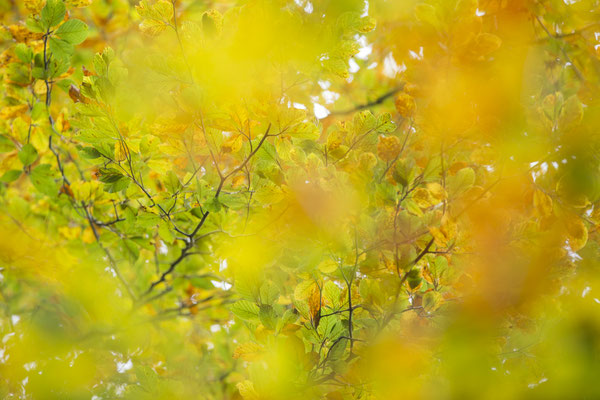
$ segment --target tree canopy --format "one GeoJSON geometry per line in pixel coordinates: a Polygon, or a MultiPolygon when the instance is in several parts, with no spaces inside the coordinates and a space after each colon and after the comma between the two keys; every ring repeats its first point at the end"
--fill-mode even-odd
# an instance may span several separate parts
{"type": "Polygon", "coordinates": [[[0,0],[0,93],[0,397],[8,399],[364,399],[591,399],[600,397],[600,296],[599,292],[600,236],[600,4],[593,0],[67,0],[0,0]]]}

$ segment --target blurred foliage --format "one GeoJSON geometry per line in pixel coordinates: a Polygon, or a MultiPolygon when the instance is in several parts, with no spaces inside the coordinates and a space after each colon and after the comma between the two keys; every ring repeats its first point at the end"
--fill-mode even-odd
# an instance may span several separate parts
{"type": "Polygon", "coordinates": [[[600,397],[600,296],[599,292],[600,232],[600,6],[596,0],[157,0],[0,0],[0,91],[0,397],[8,399],[488,399],[594,399],[600,397]]]}

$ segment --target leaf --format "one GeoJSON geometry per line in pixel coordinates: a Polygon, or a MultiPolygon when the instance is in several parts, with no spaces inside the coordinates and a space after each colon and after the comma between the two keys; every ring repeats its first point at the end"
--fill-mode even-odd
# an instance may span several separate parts
{"type": "Polygon", "coordinates": [[[370,111],[366,110],[355,114],[353,121],[354,125],[354,131],[356,135],[364,134],[375,128],[377,123],[377,119],[375,117],[370,111]]]}
{"type": "Polygon", "coordinates": [[[59,24],[63,20],[66,13],[66,8],[64,2],[61,0],[47,0],[46,4],[41,11],[41,23],[44,30],[48,30],[53,27],[59,24]]]}
{"type": "Polygon", "coordinates": [[[221,209],[221,204],[218,198],[213,197],[211,200],[204,204],[205,209],[210,212],[213,213],[218,213],[221,209]]]}
{"type": "Polygon", "coordinates": [[[302,281],[295,286],[294,291],[294,298],[300,300],[308,299],[311,294],[313,290],[313,287],[316,286],[313,281],[308,280],[304,280],[306,281],[302,281]]]}
{"type": "Polygon", "coordinates": [[[584,112],[583,106],[577,95],[573,95],[568,98],[564,103],[560,113],[558,122],[559,126],[563,129],[567,129],[572,128],[576,126],[581,122],[583,118],[584,112]]]}
{"type": "Polygon", "coordinates": [[[273,330],[276,328],[277,316],[272,306],[264,304],[260,306],[259,313],[259,318],[262,324],[267,328],[273,330]]]}
{"type": "Polygon", "coordinates": [[[23,62],[27,64],[31,63],[33,59],[33,51],[28,46],[23,43],[18,43],[14,50],[16,56],[23,62]]]}
{"type": "Polygon", "coordinates": [[[175,238],[173,234],[165,221],[160,221],[158,231],[158,233],[160,237],[164,242],[168,244],[172,244],[175,240],[175,238]]]}
{"type": "Polygon", "coordinates": [[[99,151],[92,147],[83,147],[85,148],[81,148],[79,152],[82,157],[88,159],[96,159],[102,157],[102,155],[99,151]]]}
{"type": "Polygon", "coordinates": [[[17,104],[19,105],[1,107],[3,108],[0,111],[0,118],[3,119],[12,119],[21,116],[27,112],[28,108],[29,107],[25,104],[17,104]]]}
{"type": "Polygon", "coordinates": [[[433,291],[426,292],[423,297],[422,302],[424,310],[428,312],[432,312],[439,308],[441,304],[442,296],[439,292],[431,290],[433,291]]]}
{"type": "Polygon", "coordinates": [[[72,45],[76,45],[81,43],[87,38],[88,32],[88,26],[82,21],[78,19],[69,19],[56,30],[55,34],[65,41],[72,45]]]}
{"type": "Polygon", "coordinates": [[[105,190],[110,193],[115,193],[125,189],[129,186],[130,181],[128,177],[125,176],[116,170],[110,169],[105,168],[100,170],[99,180],[106,184],[105,190]]]}
{"type": "Polygon", "coordinates": [[[204,34],[208,37],[213,37],[221,32],[223,23],[223,17],[220,12],[214,9],[210,9],[202,14],[202,29],[204,34]]]}
{"type": "Polygon", "coordinates": [[[448,177],[447,181],[448,190],[452,196],[456,196],[464,192],[468,189],[474,184],[475,180],[475,171],[471,168],[464,168],[458,171],[456,175],[448,177]]]}
{"type": "Polygon", "coordinates": [[[538,189],[535,189],[533,196],[533,203],[536,214],[541,217],[547,217],[553,214],[553,203],[552,198],[545,193],[538,189]]]}
{"type": "Polygon", "coordinates": [[[138,245],[133,240],[125,239],[122,243],[125,248],[129,253],[133,260],[137,260],[139,258],[140,254],[140,250],[138,245]]]}
{"type": "Polygon", "coordinates": [[[49,46],[50,50],[54,56],[60,59],[65,59],[70,57],[74,53],[74,49],[73,45],[63,39],[59,39],[55,37],[51,37],[49,40],[49,46]]]}
{"type": "Polygon", "coordinates": [[[319,263],[318,268],[322,273],[326,274],[330,274],[335,272],[338,268],[338,263],[331,259],[329,258],[319,263]]]}
{"type": "Polygon", "coordinates": [[[249,342],[240,345],[234,350],[233,355],[233,359],[241,359],[248,362],[254,361],[258,359],[263,350],[262,346],[256,343],[249,342]]]}
{"type": "Polygon", "coordinates": [[[18,157],[24,166],[28,166],[30,165],[37,159],[38,155],[37,151],[33,145],[29,143],[26,143],[22,148],[18,154],[18,157]]]}
{"type": "Polygon", "coordinates": [[[157,226],[161,220],[161,219],[158,215],[151,213],[145,212],[141,212],[136,218],[136,226],[143,228],[151,228],[157,226]]]}
{"type": "Polygon", "coordinates": [[[58,186],[54,180],[53,176],[54,174],[49,164],[40,164],[31,171],[30,176],[31,181],[35,188],[41,192],[47,195],[52,196],[56,196],[58,193],[58,186]]]}
{"type": "Polygon", "coordinates": [[[256,304],[246,300],[240,300],[229,307],[230,311],[235,315],[240,318],[244,320],[257,320],[259,313],[259,308],[256,304]]]}
{"type": "Polygon", "coordinates": [[[8,137],[4,135],[0,135],[0,153],[7,152],[14,150],[15,147],[13,142],[8,137]]]}
{"type": "Polygon", "coordinates": [[[413,116],[415,112],[416,108],[416,103],[413,97],[406,93],[401,93],[396,96],[395,101],[395,106],[397,111],[401,116],[405,118],[409,118],[413,116]]]}
{"type": "Polygon", "coordinates": [[[166,30],[167,26],[164,22],[158,20],[152,19],[145,19],[139,26],[141,32],[149,36],[157,36],[166,30]]]}
{"type": "Polygon", "coordinates": [[[327,360],[331,362],[335,362],[336,361],[341,360],[344,355],[347,346],[348,340],[345,338],[341,338],[336,340],[329,350],[327,356],[327,360]]]}
{"type": "Polygon", "coordinates": [[[286,310],[282,317],[277,322],[276,332],[279,333],[283,329],[289,324],[293,324],[298,318],[298,314],[293,309],[290,309],[286,310]]]}
{"type": "Polygon", "coordinates": [[[157,17],[165,21],[166,22],[170,22],[173,17],[173,5],[170,1],[166,0],[160,0],[152,7],[154,12],[155,12],[157,17]]]}
{"type": "Polygon", "coordinates": [[[248,380],[244,380],[246,381],[238,382],[236,386],[240,394],[244,400],[258,400],[260,399],[256,391],[255,390],[252,382],[248,380]]]}
{"type": "Polygon", "coordinates": [[[582,249],[587,244],[588,238],[588,231],[586,226],[582,219],[578,217],[574,216],[565,222],[566,226],[567,237],[569,245],[572,251],[576,252],[582,249]]]}
{"type": "Polygon", "coordinates": [[[22,172],[21,170],[9,170],[4,173],[0,178],[0,182],[7,183],[13,182],[19,178],[22,172]]]}
{"type": "Polygon", "coordinates": [[[41,22],[34,18],[34,17],[31,16],[27,18],[26,23],[27,28],[32,32],[37,33],[42,33],[44,32],[44,28],[41,23],[41,22]]]}
{"type": "Polygon", "coordinates": [[[377,132],[380,133],[390,133],[396,130],[396,124],[392,121],[392,117],[390,113],[384,113],[380,115],[379,115],[377,119],[377,132]]]}
{"type": "Polygon", "coordinates": [[[342,292],[340,288],[335,283],[331,281],[327,281],[323,288],[323,298],[326,303],[334,308],[339,308],[340,304],[340,299],[342,292]]]}
{"type": "Polygon", "coordinates": [[[279,290],[275,284],[269,281],[262,283],[260,290],[260,300],[263,304],[272,305],[276,301],[279,296],[279,290]]]}

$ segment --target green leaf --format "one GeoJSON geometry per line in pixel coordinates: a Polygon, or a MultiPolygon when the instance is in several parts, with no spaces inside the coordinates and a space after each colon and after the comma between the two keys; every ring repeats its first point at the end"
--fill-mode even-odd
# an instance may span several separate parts
{"type": "Polygon", "coordinates": [[[270,305],[261,305],[259,312],[259,318],[261,322],[266,328],[274,330],[276,327],[277,320],[277,316],[272,306],[270,305]]]}
{"type": "Polygon", "coordinates": [[[272,305],[276,301],[279,296],[279,290],[275,284],[269,281],[265,281],[267,282],[263,283],[260,289],[260,301],[264,304],[272,305]]]}
{"type": "Polygon", "coordinates": [[[238,210],[247,208],[248,204],[248,196],[239,193],[233,194],[229,194],[223,193],[219,198],[221,203],[225,206],[234,210],[238,210]]]}
{"type": "Polygon", "coordinates": [[[276,330],[278,334],[286,325],[294,323],[298,318],[298,314],[292,309],[287,309],[283,315],[283,317],[278,320],[277,323],[276,330]]]}
{"type": "Polygon", "coordinates": [[[13,182],[19,178],[22,172],[21,170],[7,170],[0,178],[0,182],[7,183],[13,182]]]}
{"type": "Polygon", "coordinates": [[[100,175],[99,180],[106,184],[105,191],[111,193],[115,193],[124,190],[128,187],[130,182],[129,178],[123,175],[119,172],[113,169],[100,169],[100,175]]]}
{"type": "Polygon", "coordinates": [[[38,155],[37,151],[34,146],[28,143],[24,145],[18,154],[18,157],[25,167],[30,165],[37,159],[38,155]]]}
{"type": "Polygon", "coordinates": [[[23,62],[29,64],[33,59],[33,51],[27,46],[23,43],[18,43],[14,50],[16,56],[23,62]]]}
{"type": "Polygon", "coordinates": [[[392,132],[396,130],[396,126],[394,122],[393,123],[391,114],[387,113],[382,113],[377,119],[377,132],[380,133],[388,133],[392,132]]]}
{"type": "Polygon", "coordinates": [[[197,218],[201,219],[204,217],[204,213],[202,211],[201,207],[196,207],[190,210],[191,214],[197,218]]]}
{"type": "Polygon", "coordinates": [[[0,135],[0,153],[5,152],[12,151],[15,147],[13,142],[8,137],[4,135],[0,135]]]}
{"type": "Polygon", "coordinates": [[[88,26],[82,21],[78,19],[70,19],[63,24],[56,30],[55,34],[65,41],[73,45],[81,44],[87,37],[88,31],[88,26]]]}
{"type": "Polygon", "coordinates": [[[31,171],[30,176],[31,181],[35,188],[41,192],[50,196],[56,196],[58,192],[58,187],[53,177],[53,172],[49,164],[40,164],[35,168],[31,171]]]}
{"type": "Polygon", "coordinates": [[[258,318],[259,313],[259,309],[257,305],[253,303],[246,300],[241,300],[230,306],[230,311],[235,315],[240,318],[244,320],[253,320],[258,318]]]}
{"type": "Polygon", "coordinates": [[[162,221],[159,224],[158,233],[160,237],[164,242],[168,244],[172,244],[174,242],[175,238],[173,234],[169,228],[166,222],[162,221]]]}
{"type": "Polygon", "coordinates": [[[167,174],[166,178],[164,181],[166,188],[170,193],[174,193],[178,191],[182,185],[181,184],[177,176],[173,171],[169,171],[167,174]]]}
{"type": "Polygon", "coordinates": [[[101,157],[102,156],[100,152],[94,148],[92,147],[85,147],[80,149],[80,153],[83,158],[90,159],[96,159],[101,157]]]}
{"type": "Polygon", "coordinates": [[[329,349],[327,357],[328,361],[335,361],[339,360],[343,357],[348,340],[344,338],[340,338],[342,339],[336,340],[336,341],[329,349]]]}
{"type": "Polygon", "coordinates": [[[66,9],[65,5],[62,0],[47,0],[46,4],[41,11],[41,23],[44,30],[48,30],[53,27],[59,24],[63,20],[66,13],[66,9]]]}
{"type": "Polygon", "coordinates": [[[46,107],[44,103],[42,102],[38,102],[33,105],[31,113],[31,118],[35,121],[39,120],[45,117],[46,117],[46,107]]]}
{"type": "Polygon", "coordinates": [[[377,123],[377,119],[375,117],[370,111],[366,110],[355,114],[353,122],[354,122],[354,130],[356,135],[364,134],[375,128],[377,123]]]}
{"type": "Polygon", "coordinates": [[[33,78],[40,80],[45,80],[47,77],[47,73],[45,69],[41,67],[34,67],[32,70],[32,74],[33,78]]]}
{"type": "Polygon", "coordinates": [[[139,247],[134,241],[127,239],[123,240],[123,244],[125,248],[130,254],[133,259],[136,260],[139,258],[140,251],[139,247]]]}
{"type": "Polygon", "coordinates": [[[423,297],[423,302],[422,300],[423,307],[425,311],[430,312],[435,311],[440,305],[442,299],[442,295],[439,292],[435,291],[428,291],[423,297]]]}
{"type": "Polygon", "coordinates": [[[70,57],[74,51],[74,46],[68,42],[62,39],[55,38],[54,36],[49,39],[49,47],[54,57],[61,59],[65,59],[70,57]]]}
{"type": "Polygon", "coordinates": [[[37,33],[44,33],[44,29],[40,22],[41,21],[39,21],[33,17],[28,17],[26,21],[26,25],[28,29],[32,32],[37,33]]]}
{"type": "Polygon", "coordinates": [[[155,214],[144,212],[142,212],[137,216],[136,221],[136,226],[143,228],[149,228],[154,227],[159,224],[161,220],[159,216],[155,214]]]}
{"type": "Polygon", "coordinates": [[[475,171],[471,168],[463,168],[457,172],[455,176],[448,177],[447,182],[448,191],[451,196],[455,196],[460,194],[470,188],[474,184],[475,180],[475,171]]]}
{"type": "Polygon", "coordinates": [[[218,198],[212,198],[211,200],[206,203],[205,204],[205,209],[210,212],[213,213],[218,213],[221,209],[221,204],[218,198]]]}

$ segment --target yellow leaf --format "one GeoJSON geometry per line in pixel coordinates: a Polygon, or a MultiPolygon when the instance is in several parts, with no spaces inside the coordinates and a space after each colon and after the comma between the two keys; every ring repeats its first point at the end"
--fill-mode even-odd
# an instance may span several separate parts
{"type": "Polygon", "coordinates": [[[395,107],[399,114],[405,118],[408,118],[413,116],[416,109],[416,103],[413,97],[406,93],[400,93],[395,100],[395,107]]]}
{"type": "Polygon", "coordinates": [[[241,359],[248,362],[255,361],[260,355],[263,349],[261,345],[251,342],[239,345],[234,351],[233,356],[234,359],[241,359]]]}
{"type": "Polygon", "coordinates": [[[477,54],[482,56],[487,55],[498,49],[502,43],[501,39],[497,36],[492,34],[486,33],[480,33],[475,39],[475,51],[477,54]]]}
{"type": "Polygon", "coordinates": [[[437,204],[446,199],[447,195],[447,194],[443,187],[438,183],[434,182],[426,184],[426,187],[430,195],[430,199],[431,199],[433,205],[437,204]]]}
{"type": "Polygon", "coordinates": [[[565,129],[571,128],[576,126],[582,121],[584,112],[582,104],[577,95],[573,95],[568,98],[564,103],[559,116],[559,126],[565,129]]]}
{"type": "Polygon", "coordinates": [[[338,264],[334,261],[330,259],[328,259],[323,261],[318,265],[318,269],[322,272],[326,274],[328,274],[332,273],[336,271],[338,267],[338,264]]]}
{"type": "Polygon", "coordinates": [[[79,8],[86,7],[92,4],[93,0],[66,0],[66,4],[71,7],[79,8]]]}
{"type": "Polygon", "coordinates": [[[246,380],[241,382],[237,383],[236,387],[237,387],[240,394],[244,400],[259,400],[259,396],[255,390],[252,382],[248,380],[246,380]]]}
{"type": "Polygon", "coordinates": [[[23,3],[27,9],[29,11],[32,13],[37,14],[40,12],[44,5],[45,1],[43,0],[23,0],[23,3]]]}
{"type": "Polygon", "coordinates": [[[2,108],[0,112],[0,118],[3,119],[10,119],[23,115],[28,110],[28,106],[25,104],[21,104],[19,105],[3,107],[2,108]]]}
{"type": "Polygon", "coordinates": [[[27,43],[31,41],[37,40],[42,38],[42,34],[32,32],[24,26],[15,24],[8,26],[8,30],[16,41],[20,43],[27,43]]]}
{"type": "Polygon", "coordinates": [[[419,188],[414,191],[412,198],[412,200],[416,203],[418,207],[423,208],[427,208],[431,206],[432,204],[432,199],[430,193],[427,189],[423,188],[419,188]]]}
{"type": "Polygon", "coordinates": [[[236,175],[236,176],[232,178],[232,187],[235,188],[239,187],[239,186],[243,185],[243,184],[245,180],[245,176],[243,175],[236,175]]]}
{"type": "Polygon", "coordinates": [[[168,26],[163,22],[158,20],[152,19],[145,19],[139,26],[141,32],[149,36],[157,36],[165,30],[168,26]]]}
{"type": "Polygon", "coordinates": [[[164,0],[159,0],[153,7],[153,8],[160,18],[161,18],[166,22],[168,23],[172,19],[174,10],[173,9],[173,5],[170,1],[164,0]]]}
{"type": "Polygon", "coordinates": [[[81,228],[79,227],[73,227],[63,226],[58,228],[58,231],[61,236],[68,240],[73,240],[78,238],[81,234],[81,228]]]}
{"type": "Polygon", "coordinates": [[[202,18],[202,29],[205,35],[209,36],[213,36],[217,35],[222,31],[223,21],[223,17],[220,12],[214,9],[210,9],[203,13],[202,18]]]}
{"type": "Polygon", "coordinates": [[[241,135],[236,135],[228,138],[221,146],[221,150],[225,153],[235,153],[241,149],[243,142],[243,136],[241,135]]]}
{"type": "Polygon", "coordinates": [[[401,149],[401,144],[399,138],[395,136],[383,137],[385,136],[380,136],[377,148],[378,155],[382,160],[387,162],[391,161],[396,158],[399,154],[401,149]]]}
{"type": "Polygon", "coordinates": [[[586,245],[588,238],[588,231],[582,219],[575,217],[566,221],[565,221],[568,243],[572,250],[576,252],[582,249],[586,245]]]}
{"type": "Polygon", "coordinates": [[[444,218],[440,227],[440,228],[435,227],[431,227],[429,230],[435,241],[435,244],[439,247],[446,247],[449,241],[453,239],[456,236],[457,230],[456,222],[449,218],[444,218]]]}
{"type": "Polygon", "coordinates": [[[436,291],[429,291],[424,294],[423,298],[423,302],[422,302],[424,310],[428,312],[432,312],[441,306],[442,297],[440,293],[436,291]]]}
{"type": "Polygon", "coordinates": [[[87,227],[83,232],[82,239],[84,243],[89,244],[93,243],[96,241],[95,236],[91,227],[87,227]]]}
{"type": "Polygon", "coordinates": [[[533,203],[536,214],[540,217],[546,217],[552,215],[553,211],[553,203],[552,198],[545,193],[540,190],[535,190],[533,196],[533,203]]]}
{"type": "Polygon", "coordinates": [[[317,286],[311,281],[303,281],[296,285],[296,286],[294,290],[294,297],[295,299],[300,300],[308,299],[312,292],[314,287],[317,286]]]}
{"type": "Polygon", "coordinates": [[[114,149],[114,153],[115,161],[119,162],[127,159],[127,151],[122,141],[117,141],[115,144],[114,149]]]}

